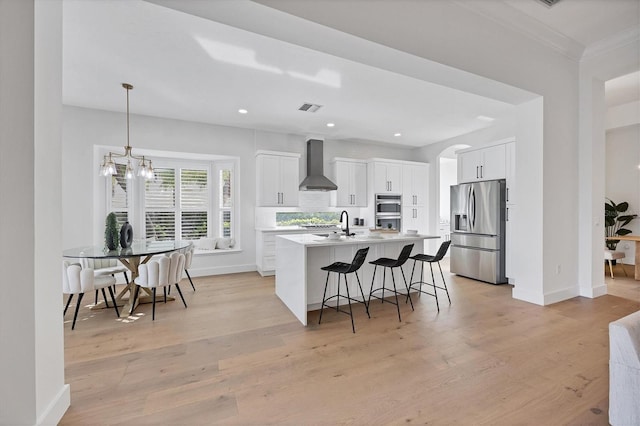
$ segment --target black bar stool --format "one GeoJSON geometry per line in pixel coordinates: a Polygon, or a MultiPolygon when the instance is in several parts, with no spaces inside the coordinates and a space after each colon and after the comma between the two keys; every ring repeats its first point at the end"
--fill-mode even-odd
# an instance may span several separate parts
{"type": "Polygon", "coordinates": [[[336,311],[344,313],[350,316],[351,320],[353,333],[355,333],[355,328],[351,304],[351,301],[358,302],[359,301],[350,297],[347,279],[347,274],[351,273],[355,273],[368,317],[370,318],[367,301],[365,299],[364,295],[357,271],[361,267],[364,262],[369,250],[369,247],[357,250],[352,263],[334,262],[333,264],[320,268],[327,271],[327,276],[324,290],[320,316],[318,324],[321,323],[324,306],[331,307],[325,303],[333,298],[336,298],[336,311]],[[338,285],[337,294],[329,297],[326,297],[329,275],[332,272],[338,273],[338,285]],[[349,312],[339,309],[340,287],[340,277],[343,273],[347,295],[341,295],[348,300],[349,308],[349,312]]]}
{"type": "Polygon", "coordinates": [[[414,244],[410,244],[404,246],[398,258],[399,259],[380,258],[368,263],[375,265],[369,297],[369,305],[372,296],[384,302],[384,291],[387,290],[395,294],[395,302],[388,302],[396,305],[398,314],[399,322],[401,318],[398,300],[398,292],[396,287],[394,274],[393,272],[393,268],[400,267],[407,292],[407,298],[411,303],[412,310],[414,309],[409,292],[409,289],[404,272],[401,267],[406,262],[410,255],[413,248],[414,244]],[[383,266],[383,280],[382,287],[373,290],[373,288],[377,266],[383,266]],[[393,282],[393,290],[385,288],[386,276],[386,268],[390,268],[393,282]],[[382,297],[376,296],[372,293],[382,290],[382,297]]]}
{"type": "Polygon", "coordinates": [[[419,287],[418,291],[435,297],[438,311],[439,311],[439,304],[438,300],[437,289],[445,290],[450,304],[451,302],[449,294],[439,261],[442,260],[448,249],[452,241],[445,241],[440,246],[435,256],[419,254],[409,257],[415,261],[412,269],[409,290],[415,285],[419,283],[419,287]],[[438,286],[435,283],[432,265],[433,263],[437,263],[440,271],[444,287],[438,286]],[[429,263],[431,271],[432,279],[431,283],[423,281],[423,271],[425,262],[429,263]],[[413,282],[413,276],[417,260],[421,262],[420,281],[413,282]],[[426,284],[433,287],[433,294],[422,290],[422,284],[426,284]]]}

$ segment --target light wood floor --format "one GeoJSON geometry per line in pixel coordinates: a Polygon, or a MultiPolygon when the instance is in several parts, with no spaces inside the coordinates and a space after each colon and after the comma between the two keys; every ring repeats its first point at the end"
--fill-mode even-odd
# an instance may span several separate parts
{"type": "MultiPolygon", "coordinates": [[[[189,307],[185,310],[180,301],[157,305],[156,320],[151,322],[151,305],[142,305],[130,321],[117,320],[112,310],[90,311],[83,307],[75,331],[71,331],[72,308],[67,314],[65,325],[66,382],[71,385],[71,406],[62,420],[61,425],[114,424],[149,424],[182,425],[219,423],[249,425],[276,424],[304,425],[363,424],[562,425],[608,425],[608,323],[640,309],[640,298],[630,300],[610,295],[594,299],[578,298],[545,307],[514,300],[511,285],[494,286],[446,274],[453,304],[443,303],[438,314],[433,297],[424,296],[415,302],[415,312],[402,305],[402,323],[398,322],[394,305],[372,302],[370,320],[361,305],[355,309],[356,335],[351,332],[349,316],[326,310],[322,325],[317,326],[317,312],[311,314],[311,326],[304,328],[274,295],[274,278],[261,278],[256,272],[194,279],[198,291],[194,293],[185,279],[181,285],[189,307]]],[[[625,294],[637,294],[640,283],[616,278],[614,287],[625,294]]]]}

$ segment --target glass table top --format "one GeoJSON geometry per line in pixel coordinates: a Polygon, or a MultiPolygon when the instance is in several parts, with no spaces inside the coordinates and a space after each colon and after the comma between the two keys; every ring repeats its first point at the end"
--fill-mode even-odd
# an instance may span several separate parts
{"type": "Polygon", "coordinates": [[[125,249],[121,248],[110,251],[102,246],[86,246],[67,249],[63,251],[63,257],[72,258],[123,258],[161,254],[183,249],[187,248],[193,244],[189,241],[179,241],[168,240],[164,241],[138,241],[133,243],[130,247],[125,249]]]}

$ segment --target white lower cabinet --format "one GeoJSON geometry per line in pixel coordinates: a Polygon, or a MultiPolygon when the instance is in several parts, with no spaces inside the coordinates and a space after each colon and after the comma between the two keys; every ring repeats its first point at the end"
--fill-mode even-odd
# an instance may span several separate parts
{"type": "Polygon", "coordinates": [[[276,235],[283,234],[298,234],[309,233],[310,231],[302,229],[298,230],[266,230],[256,231],[256,266],[258,273],[262,276],[271,276],[275,274],[276,264],[276,235]]]}

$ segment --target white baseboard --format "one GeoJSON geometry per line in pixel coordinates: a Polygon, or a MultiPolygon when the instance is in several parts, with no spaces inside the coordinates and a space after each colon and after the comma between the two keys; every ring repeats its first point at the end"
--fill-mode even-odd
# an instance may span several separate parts
{"type": "Polygon", "coordinates": [[[544,298],[540,295],[536,293],[525,291],[520,287],[516,285],[512,290],[512,297],[515,299],[535,304],[542,306],[544,306],[544,298]]]}
{"type": "MultiPolygon", "coordinates": [[[[255,264],[247,264],[245,265],[235,265],[215,267],[199,268],[193,268],[189,269],[189,274],[193,277],[200,277],[214,275],[218,275],[235,273],[250,272],[257,270],[255,264]]],[[[125,284],[124,276],[120,273],[116,274],[117,284],[125,284]]],[[[186,274],[183,274],[183,278],[187,278],[186,274]]],[[[129,280],[131,277],[129,273],[129,280]]]]}
{"type": "Polygon", "coordinates": [[[43,413],[39,417],[36,424],[46,426],[53,425],[57,425],[60,421],[70,405],[70,385],[65,384],[43,413]]]}
{"type": "Polygon", "coordinates": [[[574,287],[570,287],[563,289],[559,290],[549,293],[544,294],[544,306],[570,299],[579,296],[578,290],[574,287]]]}
{"type": "MultiPolygon", "coordinates": [[[[189,274],[193,277],[198,277],[214,275],[230,274],[235,273],[249,272],[256,271],[256,264],[246,264],[244,265],[239,265],[221,266],[201,268],[193,269],[189,269],[189,274]]],[[[186,274],[184,276],[186,279],[186,274]]]]}
{"type": "Polygon", "coordinates": [[[607,294],[607,287],[604,283],[594,287],[580,288],[579,296],[590,298],[594,298],[602,296],[607,294]]]}

